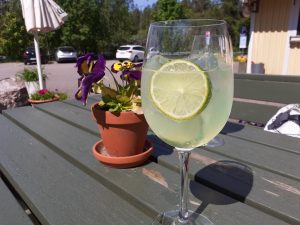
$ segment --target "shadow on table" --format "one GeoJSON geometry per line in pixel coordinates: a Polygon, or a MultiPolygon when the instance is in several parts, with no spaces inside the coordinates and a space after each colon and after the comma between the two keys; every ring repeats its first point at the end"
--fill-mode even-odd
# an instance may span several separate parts
{"type": "Polygon", "coordinates": [[[240,124],[229,122],[228,121],[224,127],[221,132],[222,134],[233,133],[237,132],[243,129],[244,129],[245,125],[241,124],[240,124]]]}
{"type": "Polygon", "coordinates": [[[238,162],[232,161],[227,161],[220,161],[211,164],[198,171],[195,176],[195,181],[190,181],[190,189],[192,194],[203,203],[199,206],[196,211],[197,213],[201,214],[209,204],[222,205],[226,205],[234,203],[239,201],[244,202],[251,190],[253,185],[253,174],[252,169],[245,165],[238,162]],[[204,186],[200,186],[199,183],[206,185],[204,186]],[[219,192],[211,191],[213,189],[219,192]]]}
{"type": "Polygon", "coordinates": [[[166,155],[171,155],[173,152],[174,147],[171,146],[162,141],[154,134],[150,134],[152,133],[148,134],[147,138],[152,144],[154,148],[152,155],[154,158],[158,158],[159,156],[166,155]]]}

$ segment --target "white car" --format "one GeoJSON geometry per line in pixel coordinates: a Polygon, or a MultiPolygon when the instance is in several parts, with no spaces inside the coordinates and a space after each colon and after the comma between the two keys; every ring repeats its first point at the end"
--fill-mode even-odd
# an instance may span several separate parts
{"type": "Polygon", "coordinates": [[[149,51],[147,55],[147,59],[149,59],[154,56],[159,54],[159,52],[155,47],[151,47],[150,49],[149,47],[149,51]]]}
{"type": "Polygon", "coordinates": [[[145,51],[144,47],[143,47],[139,45],[121,45],[117,50],[116,55],[116,59],[121,60],[130,60],[134,62],[137,62],[145,59],[144,58],[145,51]]]}
{"type": "Polygon", "coordinates": [[[73,47],[69,46],[62,46],[58,48],[55,54],[55,58],[58,63],[63,62],[69,61],[70,62],[76,62],[77,58],[77,53],[75,49],[73,47]]]}

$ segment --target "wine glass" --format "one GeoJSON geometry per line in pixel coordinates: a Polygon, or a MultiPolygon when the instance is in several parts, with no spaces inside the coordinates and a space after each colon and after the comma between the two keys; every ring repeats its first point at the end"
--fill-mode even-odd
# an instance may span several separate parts
{"type": "Polygon", "coordinates": [[[175,225],[188,225],[213,224],[204,216],[188,210],[188,165],[190,153],[193,149],[209,142],[220,132],[228,119],[231,109],[233,98],[232,50],[226,22],[222,20],[198,20],[179,20],[155,22],[150,25],[147,38],[145,63],[144,63],[141,87],[142,105],[146,119],[153,132],[162,140],[175,148],[179,155],[181,183],[179,209],[163,212],[152,224],[175,225]]]}

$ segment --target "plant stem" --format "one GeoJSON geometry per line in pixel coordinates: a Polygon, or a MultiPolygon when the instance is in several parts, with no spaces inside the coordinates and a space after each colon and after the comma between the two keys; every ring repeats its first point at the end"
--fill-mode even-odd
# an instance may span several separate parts
{"type": "Polygon", "coordinates": [[[119,85],[116,79],[109,68],[106,66],[104,67],[108,70],[112,77],[116,86],[117,92],[119,92],[119,85]]]}

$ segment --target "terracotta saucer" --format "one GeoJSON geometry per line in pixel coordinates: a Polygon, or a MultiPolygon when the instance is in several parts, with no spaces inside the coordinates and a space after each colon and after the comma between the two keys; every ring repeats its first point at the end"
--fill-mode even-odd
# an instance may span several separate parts
{"type": "Polygon", "coordinates": [[[117,168],[127,168],[136,166],[141,164],[145,162],[151,154],[153,150],[152,144],[147,140],[146,139],[144,150],[145,151],[141,153],[136,155],[123,157],[116,157],[110,156],[107,154],[102,142],[102,140],[96,142],[93,147],[93,154],[96,159],[106,165],[117,168]]]}
{"type": "Polygon", "coordinates": [[[28,99],[28,102],[32,104],[39,104],[51,102],[60,100],[59,99],[59,96],[55,96],[55,97],[50,99],[44,100],[36,100],[28,99]]]}

